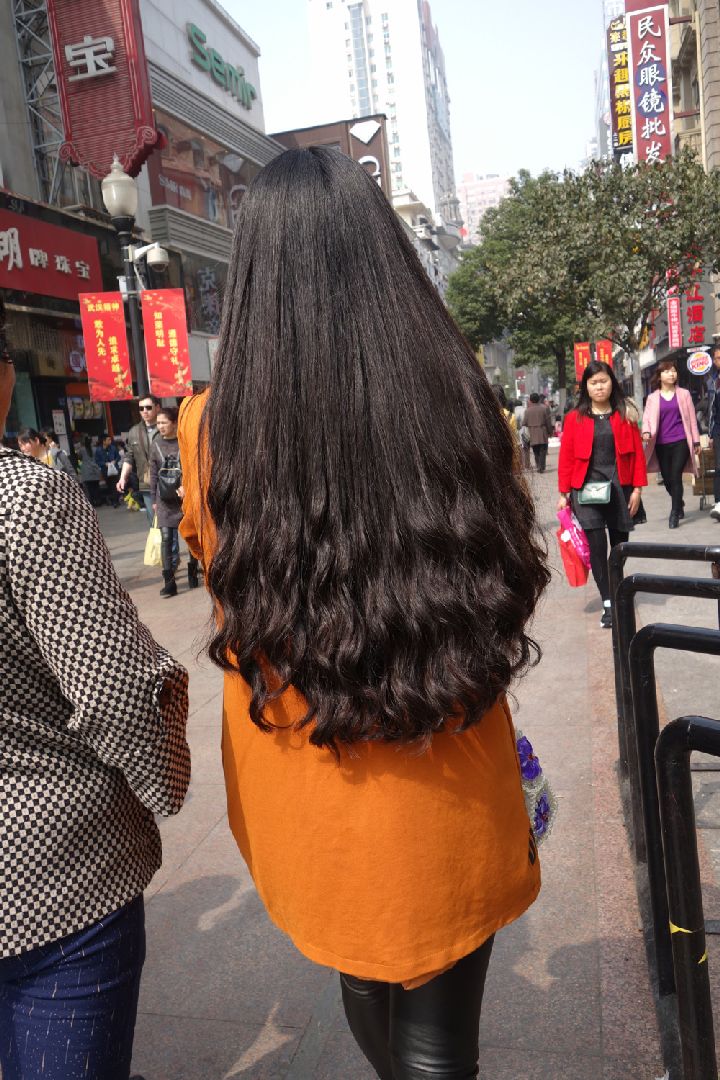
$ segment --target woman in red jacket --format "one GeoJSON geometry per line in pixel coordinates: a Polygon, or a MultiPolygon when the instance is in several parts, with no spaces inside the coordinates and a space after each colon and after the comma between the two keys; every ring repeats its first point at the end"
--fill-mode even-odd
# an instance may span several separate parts
{"type": "Polygon", "coordinates": [[[606,530],[609,534],[611,548],[627,540],[640,503],[641,490],[647,483],[645,460],[638,427],[627,418],[624,394],[611,368],[603,362],[592,361],[584,372],[577,406],[565,419],[558,469],[560,497],[558,508],[563,509],[570,500],[573,510],[586,534],[590,548],[591,568],[603,602],[602,627],[612,627],[606,530]],[[601,501],[585,502],[589,489],[582,494],[584,486],[592,482],[595,486],[594,496],[601,501]]]}

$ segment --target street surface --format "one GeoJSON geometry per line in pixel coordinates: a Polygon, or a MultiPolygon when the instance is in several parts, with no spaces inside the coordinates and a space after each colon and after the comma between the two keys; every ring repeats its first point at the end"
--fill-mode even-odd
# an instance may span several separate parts
{"type": "MultiPolygon", "coordinates": [[[[571,591],[558,570],[537,618],[536,635],[544,650],[543,662],[520,684],[514,709],[516,723],[530,737],[557,791],[560,810],[554,833],[541,850],[544,885],[538,901],[526,916],[498,936],[489,974],[481,1028],[481,1079],[491,1080],[653,1080],[664,1073],[616,778],[617,741],[610,632],[599,627],[600,604],[594,585],[571,591]]],[[[159,598],[160,572],[142,567],[146,520],[139,514],[103,509],[99,515],[119,572],[152,631],[190,670],[189,738],[193,755],[193,778],[187,803],[178,817],[160,823],[166,858],[147,894],[148,955],[143,979],[133,1069],[149,1080],[372,1080],[374,1075],[354,1045],[342,1015],[336,975],[305,960],[267,918],[226,824],[220,756],[221,676],[199,654],[210,608],[204,590],[189,592],[180,571],[181,593],[171,601],[159,598]]],[[[717,659],[658,654],[658,675],[669,718],[689,711],[720,715],[714,690],[718,674],[717,659]]],[[[720,530],[686,488],[687,518],[678,531],[667,531],[668,498],[652,477],[645,499],[650,522],[636,531],[636,539],[710,543],[720,541],[720,530]]],[[[699,825],[707,854],[706,916],[720,918],[716,882],[720,863],[720,774],[700,774],[699,825]]],[[[714,603],[656,597],[640,601],[640,620],[717,626],[714,603]]],[[[530,477],[554,568],[560,565],[554,537],[557,451],[551,451],[548,474],[530,477]]],[[[710,573],[704,565],[635,564],[636,569],[697,574],[710,573]]]]}

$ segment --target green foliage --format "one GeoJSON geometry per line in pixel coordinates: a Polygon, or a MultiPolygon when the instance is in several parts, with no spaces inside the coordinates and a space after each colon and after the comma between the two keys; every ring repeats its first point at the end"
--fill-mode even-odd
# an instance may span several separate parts
{"type": "Polygon", "coordinates": [[[447,299],[454,316],[474,347],[506,335],[520,363],[536,363],[559,376],[559,385],[564,385],[565,365],[574,341],[609,337],[631,354],[636,351],[655,310],[663,307],[667,271],[672,270],[680,290],[687,287],[697,266],[720,266],[720,175],[706,172],[688,151],[659,165],[639,165],[624,169],[612,162],[593,163],[583,174],[543,174],[536,178],[523,171],[512,181],[509,196],[482,219],[479,245],[464,254],[459,270],[450,279],[447,299]]]}

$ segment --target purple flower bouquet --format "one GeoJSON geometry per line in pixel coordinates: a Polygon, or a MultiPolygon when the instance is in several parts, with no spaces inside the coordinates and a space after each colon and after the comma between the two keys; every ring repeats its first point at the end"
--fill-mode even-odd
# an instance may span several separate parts
{"type": "Polygon", "coordinates": [[[535,839],[538,846],[548,836],[553,827],[557,811],[557,800],[531,744],[520,730],[516,731],[517,749],[520,765],[523,791],[526,807],[535,839]]]}

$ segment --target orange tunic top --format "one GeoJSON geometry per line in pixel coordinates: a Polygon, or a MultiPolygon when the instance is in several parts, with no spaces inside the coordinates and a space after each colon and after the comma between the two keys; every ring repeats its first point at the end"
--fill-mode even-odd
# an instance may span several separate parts
{"type": "MultiPolygon", "coordinates": [[[[306,711],[305,699],[292,687],[267,709],[278,730],[264,734],[249,719],[250,688],[240,676],[225,674],[222,745],[230,827],[271,918],[309,959],[362,978],[401,983],[442,969],[474,950],[496,931],[524,913],[540,889],[540,867],[524,803],[513,726],[506,702],[498,702],[476,726],[461,734],[438,733],[426,752],[398,744],[360,743],[337,760],[329,750],[310,746],[307,731],[297,732],[293,726],[306,711]]],[[[202,516],[198,472],[198,432],[205,396],[183,403],[179,432],[185,492],[182,533],[194,554],[206,564],[212,559],[214,534],[206,512],[202,516]]]]}

